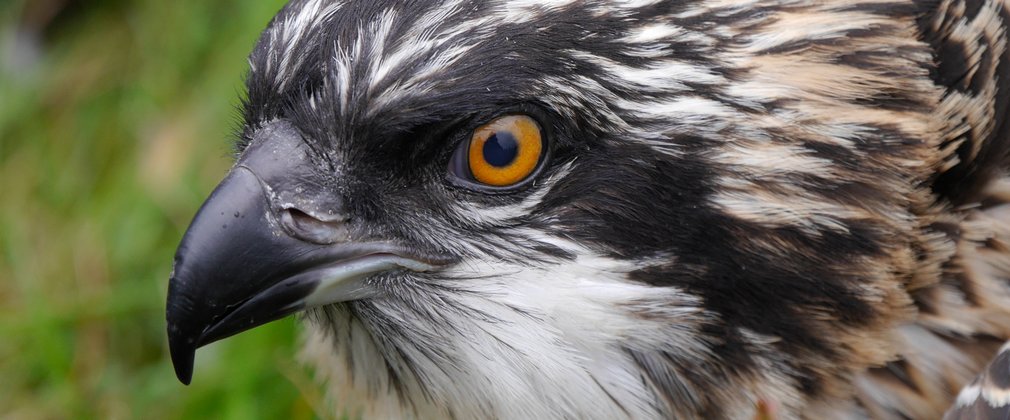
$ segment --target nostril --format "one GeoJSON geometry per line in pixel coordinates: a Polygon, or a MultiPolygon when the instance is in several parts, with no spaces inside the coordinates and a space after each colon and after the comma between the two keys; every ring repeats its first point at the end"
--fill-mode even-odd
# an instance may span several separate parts
{"type": "Polygon", "coordinates": [[[282,211],[281,216],[281,221],[285,228],[295,237],[306,241],[321,244],[329,244],[348,241],[350,234],[345,220],[324,221],[296,208],[287,208],[282,211]]]}

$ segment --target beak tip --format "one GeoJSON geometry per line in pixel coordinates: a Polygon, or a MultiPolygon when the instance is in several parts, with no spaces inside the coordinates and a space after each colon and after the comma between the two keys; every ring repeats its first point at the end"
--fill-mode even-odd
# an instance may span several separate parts
{"type": "Polygon", "coordinates": [[[171,326],[169,329],[169,346],[170,354],[176,375],[180,382],[185,385],[189,385],[192,378],[196,347],[192,341],[173,333],[171,326]]]}
{"type": "Polygon", "coordinates": [[[190,385],[191,381],[191,371],[186,372],[182,372],[178,370],[176,372],[179,380],[182,384],[186,386],[190,385]]]}
{"type": "Polygon", "coordinates": [[[191,382],[194,362],[195,350],[190,349],[184,350],[177,350],[174,346],[171,349],[171,356],[176,375],[179,381],[185,385],[189,385],[191,382]]]}

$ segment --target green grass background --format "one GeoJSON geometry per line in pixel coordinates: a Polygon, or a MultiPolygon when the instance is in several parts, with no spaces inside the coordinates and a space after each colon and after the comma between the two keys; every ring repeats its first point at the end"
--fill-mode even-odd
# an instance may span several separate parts
{"type": "Polygon", "coordinates": [[[230,137],[235,124],[247,52],[283,0],[121,0],[99,1],[51,0],[0,0],[0,418],[204,418],[227,419],[272,418],[312,418],[322,413],[320,397],[308,371],[295,362],[296,325],[288,318],[199,350],[193,384],[185,387],[175,379],[168,355],[165,333],[164,302],[174,249],[196,209],[230,165],[230,137]]]}

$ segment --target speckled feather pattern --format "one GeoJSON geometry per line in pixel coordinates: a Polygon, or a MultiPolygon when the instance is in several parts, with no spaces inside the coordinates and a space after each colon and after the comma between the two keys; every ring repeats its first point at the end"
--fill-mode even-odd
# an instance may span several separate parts
{"type": "MultiPolygon", "coordinates": [[[[271,22],[251,55],[244,139],[277,118],[292,121],[315,151],[321,167],[334,173],[356,216],[374,234],[453,254],[463,262],[438,273],[389,273],[370,280],[389,292],[380,298],[334,305],[309,312],[304,359],[315,365],[339,409],[369,418],[751,418],[766,404],[781,418],[939,418],[1010,337],[1010,193],[1007,110],[1010,101],[1009,2],[1003,0],[535,1],[518,0],[372,1],[294,0],[271,22]],[[550,166],[530,188],[507,197],[468,194],[444,185],[443,149],[452,147],[454,129],[499,113],[532,109],[544,120],[558,148],[550,166]]],[[[983,403],[1006,412],[1004,356],[958,398],[951,418],[982,412],[983,403]]]]}

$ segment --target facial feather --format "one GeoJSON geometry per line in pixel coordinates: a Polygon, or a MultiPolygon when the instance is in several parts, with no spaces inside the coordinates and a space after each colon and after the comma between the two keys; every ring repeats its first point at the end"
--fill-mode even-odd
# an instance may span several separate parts
{"type": "MultiPolygon", "coordinates": [[[[868,0],[828,2],[646,1],[590,2],[466,1],[347,2],[294,0],[271,22],[250,58],[245,138],[278,118],[293,122],[329,170],[341,176],[332,189],[348,199],[359,231],[459,256],[459,265],[430,275],[395,273],[372,278],[389,296],[327,307],[310,314],[308,357],[321,366],[341,401],[360,401],[362,413],[379,416],[532,418],[537,417],[748,417],[759,401],[776,400],[784,417],[863,410],[852,397],[857,374],[896,358],[896,329],[915,320],[917,309],[908,290],[937,282],[950,255],[950,239],[926,225],[945,209],[928,186],[938,173],[956,168],[956,160],[977,157],[988,143],[972,143],[958,136],[987,137],[993,130],[987,121],[953,130],[943,121],[989,117],[958,104],[979,104],[947,92],[931,78],[934,46],[920,40],[926,2],[868,0]],[[542,119],[553,146],[550,164],[530,187],[513,194],[488,195],[455,189],[444,182],[448,156],[476,125],[505,112],[529,112],[542,119]]],[[[988,38],[1000,38],[1002,26],[939,20],[957,40],[968,27],[988,38]]],[[[1004,43],[990,40],[1000,55],[1004,43]]],[[[992,86],[977,93],[995,96],[992,86]]]]}

